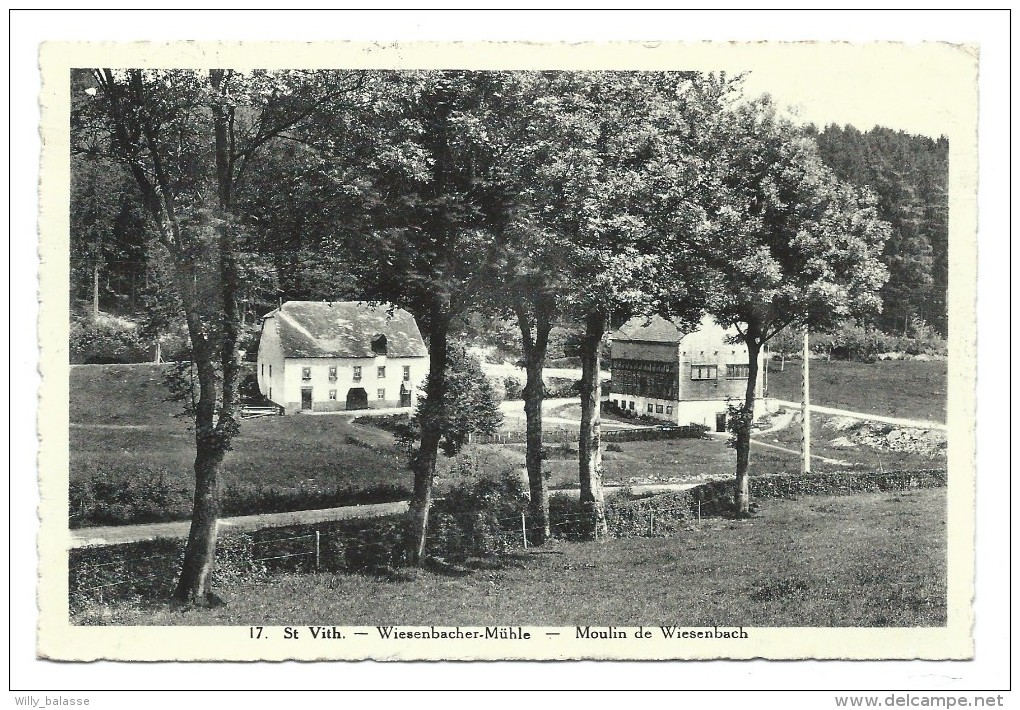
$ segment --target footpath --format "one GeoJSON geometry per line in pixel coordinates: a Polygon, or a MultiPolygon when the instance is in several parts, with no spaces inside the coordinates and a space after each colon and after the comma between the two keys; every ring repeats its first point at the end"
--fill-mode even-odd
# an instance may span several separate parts
{"type": "MultiPolygon", "coordinates": [[[[218,532],[249,532],[267,528],[343,520],[364,519],[404,513],[408,506],[407,500],[389,503],[362,505],[257,515],[222,518],[218,520],[218,532]]],[[[190,520],[164,523],[80,528],[70,531],[70,548],[113,545],[162,538],[186,538],[189,534],[190,520]]]]}

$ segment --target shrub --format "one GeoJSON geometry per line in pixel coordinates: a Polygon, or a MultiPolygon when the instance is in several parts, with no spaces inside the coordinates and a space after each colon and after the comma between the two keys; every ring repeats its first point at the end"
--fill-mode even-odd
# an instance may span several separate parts
{"type": "MultiPolygon", "coordinates": [[[[419,398],[417,406],[411,419],[412,439],[417,439],[421,419],[427,416],[438,422],[441,433],[440,447],[447,456],[456,455],[466,443],[470,434],[490,435],[496,432],[504,419],[499,407],[499,400],[490,381],[484,373],[478,360],[469,354],[464,346],[455,344],[450,346],[445,370],[446,392],[443,405],[433,404],[426,398],[419,398]]],[[[423,392],[428,390],[428,377],[422,386],[423,392]]]]}
{"type": "Polygon", "coordinates": [[[100,525],[116,525],[166,521],[186,518],[190,514],[192,503],[190,489],[174,484],[172,475],[164,469],[147,468],[129,477],[109,477],[98,471],[89,476],[71,478],[69,486],[69,523],[72,528],[100,525]]]}
{"type": "MultiPolygon", "coordinates": [[[[938,469],[922,470],[873,472],[875,471],[845,471],[808,474],[772,474],[750,477],[749,482],[751,498],[797,498],[807,495],[847,495],[856,493],[941,487],[947,484],[947,471],[938,469]]],[[[695,506],[700,502],[702,515],[728,515],[733,510],[733,480],[709,482],[691,490],[695,506]]]]}
{"type": "Polygon", "coordinates": [[[513,376],[508,376],[503,379],[504,391],[504,400],[520,400],[523,396],[523,386],[519,379],[513,376]]]}
{"type": "Polygon", "coordinates": [[[548,398],[564,398],[577,396],[579,393],[579,387],[580,381],[568,378],[562,378],[550,377],[545,380],[545,396],[548,398]]]}
{"type": "Polygon", "coordinates": [[[239,399],[242,403],[254,406],[262,405],[268,401],[263,395],[259,388],[257,376],[252,372],[246,372],[240,379],[238,386],[239,399]]]}
{"type": "MultiPolygon", "coordinates": [[[[691,491],[671,492],[635,499],[626,491],[605,497],[605,512],[609,537],[625,537],[644,536],[669,537],[690,526],[694,516],[695,500],[691,491]]],[[[590,507],[572,496],[554,495],[550,497],[550,516],[553,535],[568,540],[581,540],[590,538],[592,515],[590,507]]]]}
{"type": "Polygon", "coordinates": [[[323,536],[322,557],[319,568],[331,571],[380,572],[390,569],[399,562],[402,540],[402,525],[394,520],[363,522],[360,526],[353,528],[330,527],[323,536]]]}
{"type": "Polygon", "coordinates": [[[441,499],[437,500],[432,508],[428,541],[428,552],[435,556],[456,560],[461,560],[471,557],[485,557],[503,553],[513,545],[508,538],[517,533],[520,514],[527,507],[527,498],[521,479],[513,469],[507,469],[497,477],[483,476],[453,488],[441,499]]]}
{"type": "Polygon", "coordinates": [[[96,321],[90,319],[80,321],[72,325],[69,336],[69,356],[71,364],[121,364],[146,362],[151,359],[147,346],[140,340],[134,328],[119,325],[112,321],[96,321]]]}
{"type": "MultiPolygon", "coordinates": [[[[174,477],[164,469],[146,469],[122,477],[107,471],[96,471],[89,475],[71,477],[69,488],[69,527],[74,528],[102,525],[119,525],[186,520],[190,515],[192,507],[192,488],[174,482],[174,477]]],[[[234,483],[227,485],[221,496],[221,515],[237,516],[371,504],[405,500],[410,497],[410,490],[404,485],[383,484],[362,488],[339,486],[332,488],[269,486],[257,483],[234,483]]]]}
{"type": "Polygon", "coordinates": [[[605,450],[608,452],[623,452],[623,448],[618,444],[614,443],[610,443],[606,445],[605,450]]]}

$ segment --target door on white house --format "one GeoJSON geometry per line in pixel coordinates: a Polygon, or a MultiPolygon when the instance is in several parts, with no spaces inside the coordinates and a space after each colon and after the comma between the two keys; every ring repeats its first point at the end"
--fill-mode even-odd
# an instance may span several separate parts
{"type": "Polygon", "coordinates": [[[368,409],[368,396],[367,391],[363,388],[351,388],[348,392],[346,398],[346,410],[368,409]]]}
{"type": "Polygon", "coordinates": [[[301,410],[304,411],[308,410],[309,411],[313,409],[312,388],[306,387],[301,389],[301,410]]]}

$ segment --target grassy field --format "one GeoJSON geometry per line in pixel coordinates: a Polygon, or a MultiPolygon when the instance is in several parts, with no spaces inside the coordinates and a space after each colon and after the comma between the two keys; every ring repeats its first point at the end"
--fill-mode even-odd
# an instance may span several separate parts
{"type": "MultiPolygon", "coordinates": [[[[164,519],[182,519],[190,515],[190,499],[193,486],[194,437],[186,418],[175,417],[179,405],[163,401],[165,394],[160,367],[148,365],[123,366],[84,366],[71,368],[70,435],[70,473],[72,488],[89,480],[110,483],[141,480],[143,486],[158,481],[172,499],[164,519]]],[[[295,491],[316,494],[393,486],[410,491],[411,478],[406,466],[406,455],[389,433],[375,427],[354,424],[345,418],[333,416],[292,416],[245,420],[223,467],[221,486],[229,494],[231,488],[251,491],[274,489],[284,497],[295,491]]]]}
{"type": "MultiPolygon", "coordinates": [[[[947,377],[947,361],[881,361],[871,364],[852,362],[828,362],[824,360],[811,360],[811,401],[819,405],[881,415],[944,422],[946,417],[947,377]]],[[[783,370],[779,370],[778,360],[770,363],[768,376],[770,396],[780,399],[799,401],[801,397],[801,363],[787,361],[783,370]]]]}
{"type": "MultiPolygon", "coordinates": [[[[151,498],[146,520],[187,519],[193,482],[194,437],[177,404],[167,402],[161,367],[150,365],[75,366],[71,369],[70,432],[70,470],[73,493],[92,483],[133,485],[135,497],[151,498]],[[160,497],[150,493],[157,488],[165,492],[160,497]]],[[[336,416],[288,416],[245,421],[222,471],[227,514],[292,510],[301,507],[329,507],[332,495],[355,496],[369,489],[388,488],[390,501],[411,490],[405,453],[384,430],[336,416]],[[244,500],[273,499],[271,507],[256,511],[244,500]],[[294,502],[301,499],[311,502],[300,507],[294,502]]],[[[944,363],[894,362],[870,364],[813,362],[816,402],[885,414],[936,419],[943,400],[926,393],[945,387],[944,363]]],[[[733,474],[734,454],[722,439],[622,443],[604,450],[605,481],[611,485],[685,481],[733,474]]],[[[859,467],[881,469],[933,467],[945,462],[910,453],[883,451],[862,445],[849,449],[830,446],[837,433],[823,427],[826,418],[816,416],[812,442],[814,453],[859,467]]],[[[495,471],[524,467],[524,445],[473,446],[455,460],[441,459],[437,482],[440,492],[463,475],[465,469],[495,471]]],[[[757,438],[791,452],[757,446],[752,449],[751,474],[799,470],[800,427],[795,423],[781,431],[757,438]]],[[[577,445],[551,445],[546,466],[550,488],[577,487],[577,445]]],[[[788,363],[784,373],[771,373],[773,395],[796,399],[800,365],[788,363]]],[[[551,416],[572,418],[579,405],[567,405],[550,412],[551,416]]],[[[95,522],[81,513],[71,524],[116,524],[120,519],[95,522]]],[[[506,418],[506,428],[523,428],[524,419],[506,418]]],[[[547,430],[577,428],[569,424],[548,422],[547,430]]],[[[831,470],[835,465],[818,462],[815,470],[831,470]]]]}
{"type": "Polygon", "coordinates": [[[155,602],[90,608],[77,622],[131,625],[253,625],[315,624],[488,625],[714,625],[855,627],[938,626],[946,624],[946,564],[945,489],[764,501],[761,515],[746,521],[708,519],[680,537],[664,539],[623,538],[602,544],[555,542],[457,576],[420,572],[400,581],[355,574],[283,574],[263,583],[229,585],[217,590],[229,603],[217,609],[180,611],[155,602]]]}

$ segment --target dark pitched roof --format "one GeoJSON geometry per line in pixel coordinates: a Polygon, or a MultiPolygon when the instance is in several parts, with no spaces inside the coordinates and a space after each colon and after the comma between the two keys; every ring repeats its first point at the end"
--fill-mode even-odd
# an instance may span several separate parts
{"type": "Polygon", "coordinates": [[[611,338],[615,340],[636,340],[650,342],[679,343],[688,333],[680,331],[674,323],[658,315],[640,316],[632,318],[617,330],[612,333],[611,338]]]}
{"type": "Polygon", "coordinates": [[[289,301],[266,316],[276,321],[284,357],[375,357],[371,343],[379,335],[385,335],[388,357],[422,357],[428,354],[415,320],[411,314],[404,310],[386,305],[373,306],[359,302],[329,302],[289,301]]]}

